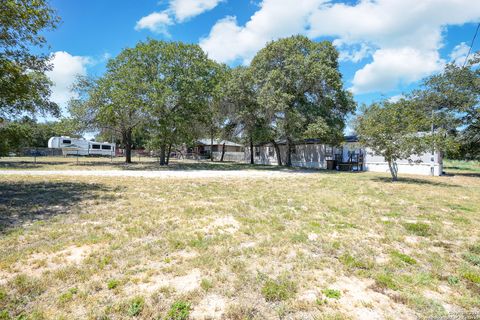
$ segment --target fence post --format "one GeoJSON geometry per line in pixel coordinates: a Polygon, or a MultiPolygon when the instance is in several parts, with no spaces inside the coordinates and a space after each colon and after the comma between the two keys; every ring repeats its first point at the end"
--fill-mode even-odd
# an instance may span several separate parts
{"type": "Polygon", "coordinates": [[[79,155],[78,150],[76,151],[77,157],[77,166],[79,163],[79,155]]]}
{"type": "Polygon", "coordinates": [[[34,164],[36,164],[37,149],[38,148],[35,148],[34,155],[34,164]]]}

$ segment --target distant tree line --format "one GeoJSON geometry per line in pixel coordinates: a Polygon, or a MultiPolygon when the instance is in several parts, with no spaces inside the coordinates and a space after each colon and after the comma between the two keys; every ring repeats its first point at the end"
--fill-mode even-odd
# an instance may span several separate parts
{"type": "MultiPolygon", "coordinates": [[[[178,146],[190,144],[200,137],[209,137],[211,142],[215,139],[227,139],[242,142],[251,148],[257,143],[270,142],[277,151],[278,163],[291,166],[294,143],[306,138],[319,138],[326,143],[336,145],[342,142],[346,117],[357,109],[350,91],[345,90],[338,63],[338,52],[330,41],[314,42],[303,36],[294,36],[270,42],[256,54],[249,66],[229,67],[211,60],[197,44],[148,40],[126,49],[107,63],[106,72],[99,78],[79,77],[74,86],[75,98],[69,102],[69,116],[56,123],[39,124],[33,120],[37,114],[59,116],[59,106],[50,101],[51,83],[44,73],[52,68],[47,55],[33,53],[32,47],[42,48],[45,44],[41,31],[55,28],[60,21],[55,12],[42,0],[5,0],[0,3],[0,150],[2,154],[22,145],[38,146],[45,143],[47,135],[80,135],[85,132],[96,132],[101,140],[115,140],[125,149],[125,162],[131,162],[131,150],[135,147],[143,147],[158,152],[161,165],[168,163],[170,151],[178,146]],[[277,143],[280,139],[286,141],[287,155],[282,160],[277,143]]],[[[461,159],[480,159],[479,99],[480,95],[480,55],[476,54],[465,66],[448,64],[443,71],[424,80],[421,87],[395,102],[385,100],[361,107],[354,122],[354,128],[362,144],[383,155],[389,164],[393,179],[397,180],[396,161],[430,150],[440,150],[450,157],[461,159]]],[[[249,162],[254,163],[253,151],[249,162]]]]}
{"type": "Polygon", "coordinates": [[[239,139],[251,147],[258,142],[274,142],[281,138],[287,139],[287,159],[278,159],[290,167],[293,143],[304,138],[321,137],[333,144],[341,141],[347,115],[355,110],[355,104],[351,94],[343,88],[343,83],[338,67],[338,53],[330,42],[314,42],[303,36],[294,36],[269,43],[255,56],[250,66],[231,68],[210,60],[198,45],[150,40],[124,50],[116,57],[108,62],[105,74],[99,78],[79,78],[75,86],[76,98],[70,102],[70,115],[87,130],[106,130],[117,136],[125,150],[126,162],[131,162],[131,150],[136,137],[141,136],[146,146],[160,155],[160,164],[167,164],[171,147],[190,143],[200,137],[208,136],[211,141],[215,139],[239,139]]]}

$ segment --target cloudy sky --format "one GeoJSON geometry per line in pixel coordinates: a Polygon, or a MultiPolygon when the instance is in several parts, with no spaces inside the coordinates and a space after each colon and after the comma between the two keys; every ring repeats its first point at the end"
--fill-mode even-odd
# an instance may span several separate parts
{"type": "MultiPolygon", "coordinates": [[[[303,34],[316,41],[331,40],[340,52],[341,67],[346,87],[350,89],[359,103],[366,103],[386,97],[395,97],[414,88],[422,78],[439,71],[446,62],[455,61],[463,63],[480,17],[480,1],[468,0],[371,0],[349,1],[309,0],[137,0],[88,0],[76,1],[54,0],[50,2],[57,10],[63,21],[57,30],[47,33],[54,67],[49,75],[55,84],[53,99],[64,106],[70,95],[69,88],[76,74],[101,76],[108,59],[115,56],[124,48],[134,46],[136,42],[149,38],[197,43],[214,59],[232,66],[242,64],[248,65],[255,53],[269,41],[296,34],[303,34]]],[[[480,50],[480,39],[476,40],[473,50],[480,50]]]]}

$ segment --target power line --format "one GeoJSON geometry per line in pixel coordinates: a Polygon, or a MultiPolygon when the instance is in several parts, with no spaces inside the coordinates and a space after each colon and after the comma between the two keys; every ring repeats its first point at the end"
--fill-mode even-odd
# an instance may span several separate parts
{"type": "Polygon", "coordinates": [[[474,44],[474,42],[477,36],[478,32],[480,28],[480,22],[477,26],[475,33],[470,46],[469,49],[469,50],[466,57],[462,67],[465,67],[466,64],[469,56],[471,52],[472,48],[474,44]]]}

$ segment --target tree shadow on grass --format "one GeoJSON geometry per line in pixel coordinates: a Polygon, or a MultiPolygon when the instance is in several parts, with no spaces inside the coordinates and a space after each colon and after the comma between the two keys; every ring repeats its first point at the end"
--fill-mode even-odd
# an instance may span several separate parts
{"type": "Polygon", "coordinates": [[[26,161],[0,161],[0,169],[17,169],[22,170],[35,169],[58,170],[81,170],[94,168],[97,169],[111,169],[135,171],[145,170],[148,171],[187,171],[194,170],[207,171],[235,171],[244,170],[267,171],[272,171],[312,173],[330,173],[328,174],[339,173],[336,171],[314,168],[289,167],[273,165],[253,164],[234,162],[212,162],[208,160],[192,161],[172,160],[170,164],[162,166],[156,161],[147,161],[135,162],[135,157],[133,163],[129,164],[117,161],[112,162],[108,158],[101,162],[98,158],[94,160],[90,158],[81,158],[78,163],[74,158],[65,158],[68,160],[62,161],[57,161],[39,160],[35,163],[26,161]]]}
{"type": "Polygon", "coordinates": [[[443,187],[459,187],[459,185],[442,182],[438,181],[434,181],[425,179],[408,177],[399,177],[397,182],[392,182],[391,178],[389,177],[376,177],[371,179],[373,181],[386,183],[394,183],[392,184],[401,183],[409,184],[424,185],[436,186],[443,187]]]}
{"type": "Polygon", "coordinates": [[[112,201],[116,198],[109,193],[112,189],[100,184],[90,183],[68,182],[16,182],[2,181],[0,191],[0,235],[15,227],[41,220],[47,220],[55,216],[70,213],[72,208],[79,205],[79,203],[86,200],[112,201]]]}

